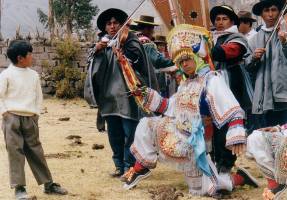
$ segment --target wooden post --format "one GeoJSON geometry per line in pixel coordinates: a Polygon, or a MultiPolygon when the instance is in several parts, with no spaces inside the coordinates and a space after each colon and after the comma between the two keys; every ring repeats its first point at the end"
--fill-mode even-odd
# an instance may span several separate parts
{"type": "Polygon", "coordinates": [[[205,27],[208,29],[210,28],[209,11],[209,7],[208,0],[157,0],[153,0],[155,7],[168,28],[172,28],[170,24],[171,20],[176,19],[178,24],[179,22],[181,23],[186,22],[184,23],[200,26],[205,27]],[[181,16],[177,16],[177,18],[171,16],[171,12],[173,16],[174,15],[183,15],[181,16]],[[193,12],[193,16],[197,16],[195,18],[191,18],[191,12],[193,12]],[[184,18],[184,20],[182,19],[180,18],[184,18]],[[173,7],[169,6],[172,5],[173,7]]]}

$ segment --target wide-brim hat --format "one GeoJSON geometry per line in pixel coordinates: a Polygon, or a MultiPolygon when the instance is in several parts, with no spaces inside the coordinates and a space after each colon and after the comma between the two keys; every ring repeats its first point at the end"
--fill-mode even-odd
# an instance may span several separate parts
{"type": "Polygon", "coordinates": [[[252,17],[252,13],[248,11],[239,11],[237,15],[239,19],[239,20],[243,20],[252,22],[256,22],[257,20],[252,17]]]}
{"type": "Polygon", "coordinates": [[[154,43],[157,43],[155,44],[159,43],[166,44],[167,43],[166,38],[165,36],[160,35],[156,35],[155,38],[154,43]]]}
{"type": "Polygon", "coordinates": [[[123,23],[127,20],[128,16],[125,12],[119,9],[114,8],[110,8],[102,12],[99,16],[97,20],[97,26],[101,31],[105,32],[105,30],[106,22],[113,17],[117,19],[117,22],[118,20],[120,24],[125,24],[123,23]]]}
{"type": "Polygon", "coordinates": [[[230,17],[230,18],[234,23],[235,25],[239,25],[239,21],[238,17],[234,11],[233,8],[227,5],[223,5],[219,6],[216,6],[211,9],[210,14],[210,19],[213,24],[215,23],[216,16],[219,14],[225,14],[230,17]]]}
{"type": "Polygon", "coordinates": [[[283,6],[283,4],[282,0],[259,0],[261,1],[257,3],[253,6],[252,10],[253,14],[258,15],[256,16],[260,16],[262,12],[265,7],[271,7],[273,5],[277,6],[279,10],[281,10],[283,6]]]}
{"type": "Polygon", "coordinates": [[[141,15],[139,20],[134,20],[135,23],[139,24],[143,24],[153,26],[159,26],[159,24],[155,23],[154,18],[153,16],[141,15]]]}

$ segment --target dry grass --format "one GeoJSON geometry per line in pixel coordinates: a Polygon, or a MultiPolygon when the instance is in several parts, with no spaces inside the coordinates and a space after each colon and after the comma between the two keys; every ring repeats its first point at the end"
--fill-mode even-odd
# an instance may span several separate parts
{"type": "MultiPolygon", "coordinates": [[[[44,106],[48,112],[41,115],[39,124],[40,128],[40,136],[46,155],[48,155],[47,161],[54,178],[54,180],[69,190],[69,195],[65,196],[48,196],[42,193],[42,186],[38,186],[27,164],[26,169],[27,189],[30,195],[36,195],[37,199],[46,200],[128,200],[136,199],[139,200],[146,200],[151,199],[151,195],[147,190],[156,188],[160,186],[165,187],[174,187],[182,192],[185,196],[178,199],[189,199],[193,200],[200,199],[211,199],[209,198],[189,197],[187,187],[184,182],[182,175],[173,170],[159,164],[157,169],[153,170],[151,177],[143,181],[134,189],[130,191],[126,191],[122,189],[122,183],[117,179],[110,178],[108,174],[114,169],[111,157],[111,153],[106,134],[98,133],[96,127],[96,109],[90,109],[88,105],[82,100],[73,100],[67,101],[52,99],[44,100],[44,106]],[[70,145],[74,141],[65,138],[71,135],[80,135],[83,145],[70,145]],[[95,143],[104,145],[105,149],[93,150],[92,148],[95,143]],[[59,121],[58,118],[70,117],[70,121],[59,121]]],[[[7,155],[3,138],[0,139],[0,175],[1,179],[0,190],[0,200],[6,200],[13,199],[14,192],[9,188],[8,170],[7,155]]],[[[251,200],[262,199],[261,196],[262,187],[258,189],[240,188],[232,195],[231,199],[251,200]]],[[[238,164],[242,166],[249,167],[252,173],[263,183],[265,182],[253,163],[244,159],[239,159],[238,164]]]]}

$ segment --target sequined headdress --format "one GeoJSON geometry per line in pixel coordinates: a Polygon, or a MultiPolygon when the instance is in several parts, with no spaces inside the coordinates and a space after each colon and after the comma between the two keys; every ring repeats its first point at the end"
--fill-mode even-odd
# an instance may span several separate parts
{"type": "Polygon", "coordinates": [[[167,39],[168,45],[168,49],[171,57],[174,63],[178,64],[183,56],[189,56],[193,57],[194,53],[195,54],[202,58],[209,64],[209,60],[210,58],[209,54],[209,50],[212,44],[211,35],[209,31],[202,27],[190,25],[188,24],[181,24],[172,29],[168,35],[167,39]]]}

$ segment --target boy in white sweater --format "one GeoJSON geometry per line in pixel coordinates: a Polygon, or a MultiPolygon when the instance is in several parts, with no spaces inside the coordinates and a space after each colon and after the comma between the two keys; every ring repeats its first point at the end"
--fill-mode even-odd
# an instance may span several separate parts
{"type": "Polygon", "coordinates": [[[22,40],[13,40],[10,44],[7,50],[7,56],[12,62],[7,69],[0,73],[0,110],[3,117],[2,122],[2,127],[4,134],[9,163],[10,181],[11,188],[15,188],[15,194],[16,200],[24,200],[29,199],[25,187],[26,183],[24,170],[25,156],[39,185],[44,184],[44,192],[48,194],[59,194],[64,195],[68,192],[58,184],[53,182],[51,174],[44,156],[43,148],[39,139],[39,133],[38,120],[40,112],[40,108],[42,103],[42,93],[39,76],[38,76],[37,72],[29,68],[32,64],[32,47],[29,42],[22,40]]]}

